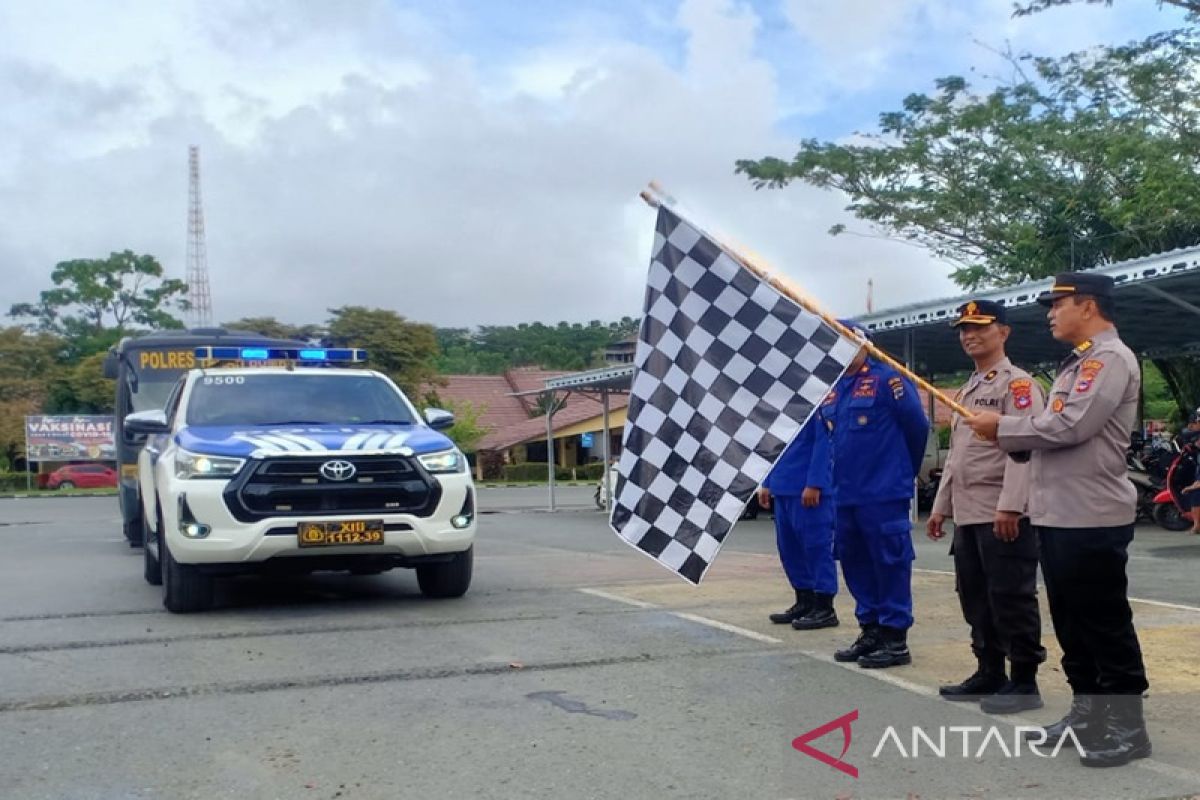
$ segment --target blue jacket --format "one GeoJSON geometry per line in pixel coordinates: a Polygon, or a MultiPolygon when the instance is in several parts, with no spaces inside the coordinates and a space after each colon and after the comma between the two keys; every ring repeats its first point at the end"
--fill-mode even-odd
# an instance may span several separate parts
{"type": "Polygon", "coordinates": [[[859,371],[841,378],[817,412],[832,434],[834,488],[838,505],[852,506],[907,499],[913,496],[915,478],[921,467],[927,440],[929,424],[916,389],[912,382],[887,365],[870,358],[859,371]]]}
{"type": "Polygon", "coordinates": [[[783,452],[762,485],[778,496],[799,496],[807,486],[822,490],[823,498],[832,490],[832,454],[830,437],[826,428],[815,412],[783,452]]]}

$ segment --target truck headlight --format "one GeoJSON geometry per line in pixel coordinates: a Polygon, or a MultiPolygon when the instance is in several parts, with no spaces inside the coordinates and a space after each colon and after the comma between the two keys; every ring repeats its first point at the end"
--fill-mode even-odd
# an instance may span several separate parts
{"type": "Polygon", "coordinates": [[[207,478],[226,478],[236,474],[245,463],[245,459],[199,454],[193,453],[181,449],[176,452],[174,467],[176,477],[182,479],[207,478]]]}
{"type": "Polygon", "coordinates": [[[457,449],[454,449],[427,454],[417,455],[418,460],[427,471],[434,474],[459,473],[465,471],[466,460],[457,449]]]}

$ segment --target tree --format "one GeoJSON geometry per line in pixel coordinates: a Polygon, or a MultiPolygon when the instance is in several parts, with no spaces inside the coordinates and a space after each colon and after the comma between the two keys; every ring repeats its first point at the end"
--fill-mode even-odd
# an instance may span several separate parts
{"type": "Polygon", "coordinates": [[[230,322],[222,323],[222,327],[232,330],[250,331],[267,337],[305,341],[320,339],[325,334],[321,326],[314,324],[293,325],[279,321],[272,316],[244,318],[230,322]]]}
{"type": "Polygon", "coordinates": [[[37,303],[17,303],[10,308],[10,317],[31,319],[36,329],[66,337],[73,345],[73,349],[85,355],[105,349],[122,334],[138,326],[155,329],[184,327],[172,313],[172,309],[187,310],[186,283],[177,279],[163,279],[164,267],[152,256],[125,251],[111,254],[107,259],[78,259],[57,263],[50,276],[55,288],[43,291],[37,303]]]}
{"type": "Polygon", "coordinates": [[[480,418],[486,411],[486,405],[477,405],[467,401],[441,401],[441,406],[455,414],[455,424],[445,431],[449,437],[464,453],[474,452],[480,440],[493,430],[490,426],[480,425],[480,418]]]}
{"type": "Polygon", "coordinates": [[[0,459],[11,465],[24,453],[24,416],[39,413],[49,392],[49,385],[61,371],[56,359],[63,343],[56,337],[45,333],[33,334],[15,326],[0,329],[0,459]]]}
{"type": "MultiPolygon", "coordinates": [[[[1028,16],[1051,8],[1077,4],[1081,2],[1091,5],[1102,5],[1113,6],[1113,0],[1032,0],[1023,5],[1017,2],[1014,7],[1014,16],[1028,16]]],[[[1200,14],[1200,0],[1155,0],[1160,8],[1165,5],[1171,6],[1185,10],[1191,15],[1200,14]]]]}
{"type": "Polygon", "coordinates": [[[55,380],[51,381],[48,396],[44,403],[44,411],[54,414],[96,414],[113,413],[115,404],[115,381],[103,377],[102,366],[107,353],[101,352],[86,357],[62,370],[55,380]]]}
{"type": "Polygon", "coordinates": [[[387,374],[412,398],[419,398],[421,387],[441,384],[435,366],[438,349],[434,326],[427,324],[411,322],[392,310],[370,309],[360,306],[345,306],[330,310],[331,317],[327,326],[325,345],[336,347],[358,347],[367,349],[369,362],[373,367],[387,374]]]}
{"type": "MultiPolygon", "coordinates": [[[[757,187],[782,187],[794,180],[844,192],[850,199],[848,210],[887,235],[909,240],[958,265],[952,277],[965,288],[1016,283],[1200,243],[1200,106],[1194,101],[1200,91],[1200,40],[1193,28],[1158,34],[1129,46],[1100,48],[1059,58],[1011,58],[1017,78],[980,93],[959,76],[940,79],[933,95],[913,94],[905,99],[900,110],[881,114],[879,133],[863,136],[861,143],[841,144],[806,139],[791,162],[772,157],[736,162],[757,187]]],[[[1200,373],[1188,361],[1157,362],[1180,404],[1195,405],[1200,373]]],[[[830,233],[845,233],[845,225],[834,225],[830,233]]]]}

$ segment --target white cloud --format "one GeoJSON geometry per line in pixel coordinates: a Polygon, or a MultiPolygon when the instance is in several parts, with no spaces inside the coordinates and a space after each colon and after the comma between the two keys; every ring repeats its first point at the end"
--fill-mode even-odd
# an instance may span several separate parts
{"type": "MultiPolygon", "coordinates": [[[[868,276],[875,279],[877,307],[952,293],[946,267],[901,244],[825,234],[842,215],[843,197],[800,186],[758,193],[732,169],[736,158],[791,154],[796,142],[776,128],[783,96],[778,67],[757,50],[764,24],[748,4],[718,0],[685,0],[672,17],[648,16],[655,36],[668,32],[684,43],[682,51],[617,38],[621,26],[564,22],[555,36],[517,52],[480,52],[437,20],[380,0],[335,3],[221,2],[96,4],[57,1],[0,5],[0,102],[16,124],[0,144],[0,252],[4,273],[0,306],[37,297],[55,261],[128,248],[156,254],[176,276],[184,271],[187,145],[201,144],[213,298],[217,319],[266,314],[297,322],[324,321],[326,308],[344,304],[379,306],[440,325],[603,319],[638,314],[654,216],[635,196],[654,177],[697,211],[699,222],[733,233],[840,313],[862,312],[868,276]]],[[[932,48],[970,47],[968,32],[1005,30],[1008,0],[978,0],[967,8],[946,0],[890,4],[857,1],[839,4],[791,2],[787,7],[806,44],[794,56],[820,66],[811,76],[814,110],[840,93],[895,83],[904,61],[932,48]]]]}

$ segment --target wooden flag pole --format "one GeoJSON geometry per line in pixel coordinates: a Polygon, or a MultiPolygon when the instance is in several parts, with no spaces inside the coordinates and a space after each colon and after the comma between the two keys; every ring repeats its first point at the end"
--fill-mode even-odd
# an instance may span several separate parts
{"type": "MultiPolygon", "coordinates": [[[[719,242],[724,250],[740,264],[768,284],[811,313],[818,316],[841,335],[857,343],[877,359],[887,364],[905,376],[956,413],[964,417],[972,417],[973,413],[888,354],[873,343],[840,323],[837,319],[808,298],[803,291],[786,277],[769,269],[719,237],[713,237],[705,231],[705,235],[719,242]]],[[[656,182],[651,182],[648,188],[640,193],[640,197],[651,207],[658,208],[661,204],[673,209],[674,203],[673,198],[666,194],[656,182]]]]}

